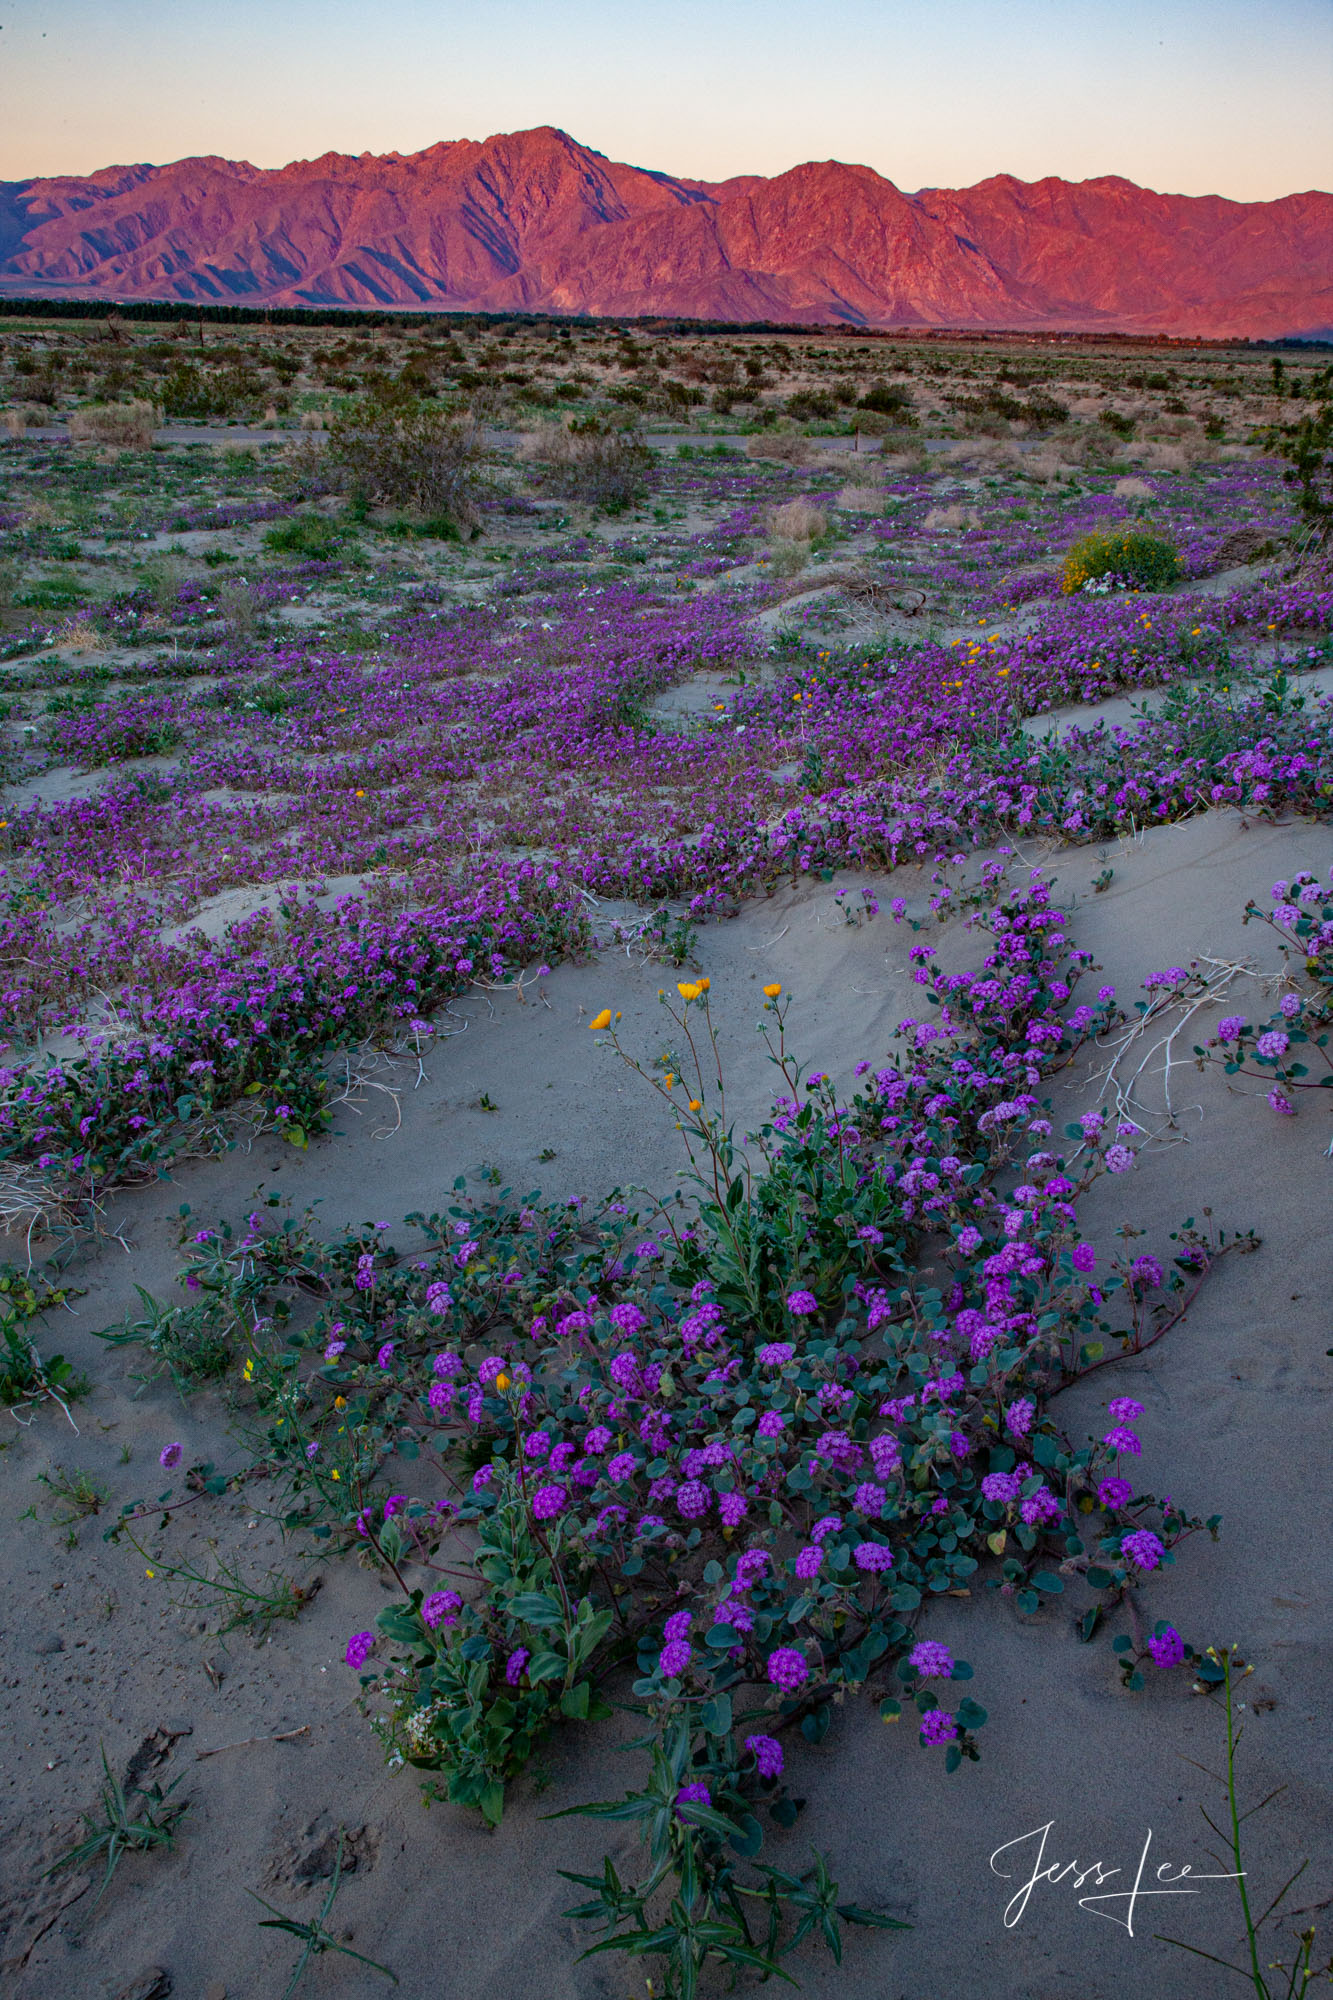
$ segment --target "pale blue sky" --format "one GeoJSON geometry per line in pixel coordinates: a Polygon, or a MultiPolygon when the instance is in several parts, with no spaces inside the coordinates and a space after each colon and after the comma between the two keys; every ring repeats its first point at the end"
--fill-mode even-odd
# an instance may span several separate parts
{"type": "Polygon", "coordinates": [[[206,0],[0,0],[0,178],[87,171],[102,165],[211,152],[271,166],[328,151],[415,151],[437,141],[554,123],[611,157],[707,179],[830,157],[867,163],[903,187],[969,184],[994,172],[1079,179],[1112,172],[1161,190],[1260,199],[1333,183],[1333,0],[869,0],[619,0],[206,0]]]}

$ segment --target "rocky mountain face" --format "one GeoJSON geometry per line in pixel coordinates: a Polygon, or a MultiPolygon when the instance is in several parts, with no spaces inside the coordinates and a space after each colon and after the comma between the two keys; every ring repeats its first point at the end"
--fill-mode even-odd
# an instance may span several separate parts
{"type": "Polygon", "coordinates": [[[43,295],[628,315],[864,325],[1106,330],[1258,338],[1333,332],[1333,195],[1312,191],[1261,204],[1157,194],[1120,178],[1026,183],[1002,174],[964,190],[903,191],[865,166],[809,162],[780,175],[704,183],[616,163],[550,127],[485,140],[443,142],[415,155],[329,155],[270,171],[216,157],[105,169],[92,175],[0,183],[0,291],[43,295]]]}

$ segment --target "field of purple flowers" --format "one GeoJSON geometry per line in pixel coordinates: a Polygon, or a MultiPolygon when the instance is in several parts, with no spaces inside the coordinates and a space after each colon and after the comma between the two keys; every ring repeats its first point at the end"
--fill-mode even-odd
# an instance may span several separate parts
{"type": "MultiPolygon", "coordinates": [[[[200,1142],[239,1099],[301,1143],[325,1121],[321,1064],[332,1047],[416,1021],[479,974],[499,981],[593,946],[596,897],[700,922],[787,875],[942,858],[1026,829],[1091,838],[1228,803],[1252,812],[1322,806],[1329,796],[1329,707],[1288,698],[1275,678],[1326,660],[1332,592],[1327,575],[1254,564],[1211,581],[1239,524],[1271,542],[1291,531],[1290,498],[1272,461],[1220,464],[1146,481],[1087,480],[1071,488],[974,478],[977,526],[931,528],[943,488],[935,468],[877,476],[834,510],[838,471],[758,463],[718,449],[663,460],[639,513],[488,548],[465,585],[403,577],[379,536],[317,561],[247,560],[243,605],[215,568],[123,589],[21,630],[8,646],[9,779],[35,793],[4,825],[1,1015],[9,1043],[0,1110],[6,1160],[70,1198],[200,1142]],[[1060,594],[1061,552],[1088,530],[1145,522],[1177,544],[1185,579],[1168,593],[1060,594]],[[1041,745],[1018,724],[1062,706],[1165,687],[1177,695],[1137,726],[1041,745]],[[824,511],[823,545],[794,585],[774,575],[768,536],[774,506],[796,497],[824,511]],[[917,615],[867,622],[854,588],[868,581],[873,603],[907,602],[917,615]],[[854,635],[801,629],[840,602],[859,625],[854,635]],[[228,922],[227,898],[249,888],[263,906],[228,922]],[[48,772],[95,775],[51,796],[48,772]],[[61,646],[73,623],[94,657],[61,646]],[[376,614],[341,609],[340,589],[376,614]]],[[[294,508],[270,497],[188,508],[148,480],[132,511],[144,529],[268,523],[294,508]]],[[[52,528],[16,525],[6,543],[39,556],[52,528]]],[[[27,476],[50,491],[51,456],[36,455],[27,476]]]]}
{"type": "MultiPolygon", "coordinates": [[[[0,831],[0,1217],[66,1244],[97,1242],[107,1195],[266,1132],[309,1154],[360,1051],[426,1051],[447,1001],[546,980],[563,960],[602,980],[623,943],[661,963],[664,1048],[651,1056],[600,998],[590,1021],[601,1053],[686,1140],[688,1199],[617,1188],[611,1163],[592,1200],[515,1195],[490,1168],[434,1211],[338,1232],[268,1196],[240,1222],[179,1210],[179,1297],[152,1296],[83,1343],[191,1399],[179,1424],[246,1468],[226,1473],[166,1429],[152,1446],[170,1489],[109,1504],[106,1554],[258,1631],[305,1613],[317,1589],[254,1577],[232,1502],[350,1573],[355,1609],[330,1654],[395,1768],[495,1829],[550,1738],[628,1710],[646,1729],[625,1795],[563,1809],[638,1831],[644,1854],[608,1853],[571,1912],[684,2000],[715,1974],[785,1975],[788,1954],[898,1920],[843,1896],[822,1853],[796,1866],[782,1843],[804,1809],[796,1768],[858,1695],[951,1774],[975,1764],[992,1694],[931,1620],[932,1604],[995,1592],[1024,1624],[1060,1605],[1079,1640],[1113,1639],[1117,1690],[1226,1687],[1232,1659],[1157,1595],[1184,1546],[1221,1523],[1142,1468],[1143,1356],[1179,1324],[1212,1271],[1256,1238],[1173,1214],[1154,1250],[1101,1240],[1106,1197],[1147,1140],[1111,1054],[1232,994],[1245,969],[1211,957],[1149,973],[1135,1019],[1052,894],[1052,853],[1194,818],[1327,821],[1333,805],[1333,570],[1310,554],[1281,464],[1248,448],[1127,458],[1064,427],[1060,461],[1024,438],[914,441],[912,422],[882,450],[819,450],[806,434],[659,448],[631,506],[553,499],[509,439],[492,440],[472,538],[320,488],[304,458],[179,446],[103,459],[14,435],[0,514],[4,806],[0,831]],[[775,1084],[771,1115],[742,1141],[730,1119],[709,966],[711,927],[759,898],[845,872],[842,921],[886,917],[914,1009],[843,1090],[797,1057],[803,1022],[777,978],[756,987],[775,1084]],[[1152,543],[1158,586],[1107,572],[1071,588],[1071,549],[1152,543]],[[1089,1075],[1103,1092],[1062,1125],[1050,1092],[1089,1075]],[[1094,1426],[1082,1439],[1057,1400],[1070,1389],[1094,1426]],[[200,1569],[189,1535],[231,1534],[200,1569]]],[[[1294,860],[1254,918],[1276,941],[1281,997],[1225,1016],[1193,1052],[1278,1129],[1328,1092],[1333,888],[1294,860]]],[[[66,1297],[6,1265],[1,1383],[21,1421],[88,1388],[22,1326],[66,1297]]],[[[176,1807],[139,1785],[139,1825],[174,1840],[176,1807]]]]}

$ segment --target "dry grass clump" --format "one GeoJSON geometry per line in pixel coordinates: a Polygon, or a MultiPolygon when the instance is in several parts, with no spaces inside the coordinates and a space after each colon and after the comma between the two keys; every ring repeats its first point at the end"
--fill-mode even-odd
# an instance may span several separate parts
{"type": "Polygon", "coordinates": [[[4,428],[10,439],[21,439],[28,428],[39,427],[47,422],[50,413],[35,405],[27,404],[11,407],[4,412],[4,428]]]}
{"type": "Polygon", "coordinates": [[[745,448],[747,456],[756,460],[766,460],[798,466],[808,464],[812,453],[811,441],[802,434],[774,432],[766,432],[748,437],[745,448]]]}
{"type": "Polygon", "coordinates": [[[252,589],[239,581],[223,584],[217,594],[217,603],[230,635],[235,641],[244,641],[254,636],[259,627],[261,612],[252,589]]]}
{"type": "Polygon", "coordinates": [[[976,508],[953,504],[948,506],[931,508],[925,518],[922,526],[928,531],[957,531],[980,528],[982,524],[982,517],[976,508]]]}
{"type": "Polygon", "coordinates": [[[83,619],[68,625],[55,641],[59,648],[74,654],[81,654],[101,649],[103,642],[102,635],[90,621],[83,619]]]}
{"type": "Polygon", "coordinates": [[[981,437],[949,444],[939,456],[952,467],[966,466],[981,470],[999,470],[1022,462],[1022,456],[1010,440],[981,437]]]}
{"type": "Polygon", "coordinates": [[[152,444],[154,434],[161,421],[161,413],[149,402],[135,400],[124,403],[91,406],[71,412],[68,428],[71,441],[109,445],[124,449],[148,449],[152,444]]]}
{"type": "Polygon", "coordinates": [[[532,469],[533,482],[542,493],[615,512],[633,504],[645,491],[647,470],[652,462],[651,453],[636,430],[619,427],[594,417],[566,424],[546,424],[520,440],[519,455],[532,469]]]}
{"type": "Polygon", "coordinates": [[[774,541],[801,544],[809,544],[823,538],[828,532],[828,518],[823,509],[803,499],[794,499],[775,508],[770,520],[770,532],[774,541]]]}
{"type": "Polygon", "coordinates": [[[880,516],[885,512],[886,496],[882,488],[870,485],[852,483],[843,488],[837,496],[834,504],[842,510],[880,516]]]}
{"type": "Polygon", "coordinates": [[[1076,475],[1076,468],[1064,460],[1055,450],[1042,450],[1024,454],[1019,469],[1025,478],[1046,484],[1073,479],[1076,475]]]}
{"type": "Polygon", "coordinates": [[[1183,443],[1152,442],[1145,447],[1140,461],[1148,471],[1186,471],[1197,457],[1202,455],[1183,443]]]}
{"type": "Polygon", "coordinates": [[[1152,499],[1154,490],[1144,479],[1130,476],[1121,478],[1114,483],[1112,490],[1113,496],[1124,499],[1152,499]]]}

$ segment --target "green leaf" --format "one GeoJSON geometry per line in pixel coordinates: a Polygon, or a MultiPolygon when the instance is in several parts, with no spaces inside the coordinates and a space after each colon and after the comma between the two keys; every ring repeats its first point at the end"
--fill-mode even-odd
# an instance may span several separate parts
{"type": "Polygon", "coordinates": [[[718,1693],[705,1702],[701,1712],[701,1724],[705,1731],[714,1736],[723,1737],[730,1732],[732,1725],[732,1703],[730,1693],[718,1693]]]}
{"type": "Polygon", "coordinates": [[[544,1681],[560,1677],[565,1673],[567,1663],[563,1656],[551,1650],[543,1650],[534,1654],[528,1663],[526,1671],[530,1685],[536,1685],[544,1681]]]}
{"type": "Polygon", "coordinates": [[[590,1682],[580,1681],[574,1686],[563,1691],[560,1698],[560,1709],[565,1716],[572,1719],[588,1719],[591,1689],[590,1682]]]}
{"type": "Polygon", "coordinates": [[[1062,1594],[1065,1588],[1064,1580],[1057,1575],[1050,1571],[1043,1570],[1034,1574],[1031,1579],[1032,1585],[1037,1588],[1050,1594],[1062,1594]]]}
{"type": "Polygon", "coordinates": [[[416,1612],[400,1605],[391,1605],[382,1610],[376,1617],[376,1628],[385,1636],[398,1643],[414,1644],[422,1641],[423,1633],[421,1622],[416,1612]]]}

